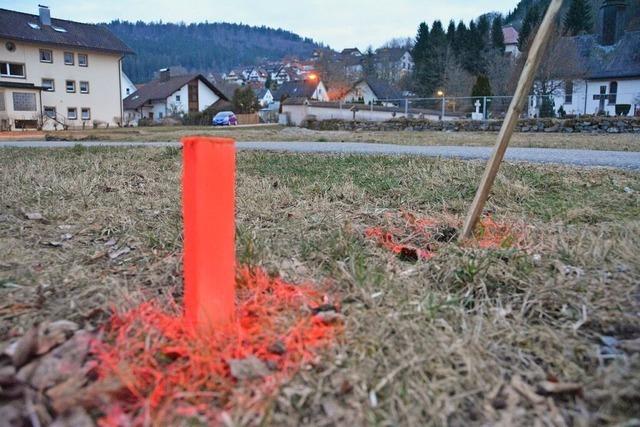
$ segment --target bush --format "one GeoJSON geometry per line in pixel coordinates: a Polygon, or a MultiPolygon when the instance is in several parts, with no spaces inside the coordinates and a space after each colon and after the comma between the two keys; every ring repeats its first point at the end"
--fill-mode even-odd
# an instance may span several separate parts
{"type": "Polygon", "coordinates": [[[551,96],[543,96],[541,105],[540,110],[540,118],[551,118],[555,117],[555,111],[554,104],[553,100],[551,96]]]}
{"type": "Polygon", "coordinates": [[[563,106],[561,106],[558,110],[557,112],[559,117],[564,118],[566,117],[566,111],[565,111],[563,106]]]}
{"type": "Polygon", "coordinates": [[[141,127],[146,127],[153,126],[154,124],[153,120],[149,119],[150,118],[143,117],[138,120],[138,126],[141,127]]]}

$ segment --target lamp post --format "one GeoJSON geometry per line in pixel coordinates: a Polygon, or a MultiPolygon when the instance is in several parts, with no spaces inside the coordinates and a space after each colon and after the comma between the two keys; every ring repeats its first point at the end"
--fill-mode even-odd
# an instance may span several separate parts
{"type": "Polygon", "coordinates": [[[437,93],[438,97],[441,97],[442,99],[442,106],[441,121],[444,121],[445,113],[445,95],[444,91],[440,90],[437,93]]]}

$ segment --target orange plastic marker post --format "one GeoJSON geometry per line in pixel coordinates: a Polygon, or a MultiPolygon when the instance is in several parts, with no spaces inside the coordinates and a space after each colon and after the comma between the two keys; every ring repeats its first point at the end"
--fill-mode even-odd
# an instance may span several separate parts
{"type": "Polygon", "coordinates": [[[225,324],[233,319],[235,310],[235,180],[236,157],[235,142],[231,139],[198,137],[188,137],[183,139],[183,203],[184,228],[184,275],[185,313],[186,321],[201,329],[211,329],[225,324]]]}

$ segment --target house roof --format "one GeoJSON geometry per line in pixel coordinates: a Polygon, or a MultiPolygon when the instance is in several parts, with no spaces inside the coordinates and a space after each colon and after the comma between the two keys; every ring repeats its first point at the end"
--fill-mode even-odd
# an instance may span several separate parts
{"type": "Polygon", "coordinates": [[[503,35],[504,37],[504,41],[505,45],[514,45],[518,44],[519,36],[519,34],[515,27],[511,26],[507,26],[502,28],[503,35]]]}
{"type": "Polygon", "coordinates": [[[381,48],[376,51],[377,60],[396,62],[402,59],[402,58],[409,50],[405,48],[381,48]]]}
{"type": "Polygon", "coordinates": [[[320,82],[319,80],[312,81],[310,80],[298,80],[294,81],[286,82],[280,86],[274,95],[274,99],[281,100],[284,98],[299,98],[297,97],[311,98],[315,92],[320,82]]]}
{"type": "Polygon", "coordinates": [[[256,92],[256,97],[259,99],[263,99],[269,92],[270,94],[270,90],[266,88],[263,88],[257,91],[256,92]]]}
{"type": "Polygon", "coordinates": [[[626,32],[619,42],[612,46],[600,46],[597,35],[587,35],[572,37],[566,37],[559,39],[555,48],[562,55],[563,61],[557,61],[558,73],[561,77],[578,77],[595,80],[600,79],[608,79],[640,77],[640,31],[626,32]]]}
{"type": "Polygon", "coordinates": [[[385,100],[396,100],[402,98],[402,93],[397,89],[388,83],[382,80],[373,78],[369,78],[365,79],[362,79],[356,82],[353,87],[354,88],[361,83],[366,83],[370,87],[372,91],[378,99],[385,100]]]}
{"type": "Polygon", "coordinates": [[[355,55],[359,56],[362,55],[361,51],[357,48],[346,48],[342,50],[341,54],[344,55],[355,55]]]}
{"type": "Polygon", "coordinates": [[[123,103],[124,109],[130,110],[139,108],[150,101],[159,100],[163,100],[170,96],[187,84],[195,79],[198,79],[208,86],[214,93],[222,99],[227,101],[229,100],[226,95],[200,74],[188,74],[190,75],[173,76],[165,81],[157,80],[147,83],[140,87],[136,92],[124,99],[123,103]]]}
{"type": "Polygon", "coordinates": [[[51,19],[52,26],[40,25],[39,16],[4,9],[0,9],[0,38],[41,44],[58,45],[74,48],[125,54],[133,54],[134,52],[105,26],[81,23],[58,19],[51,19]],[[36,29],[28,24],[37,24],[36,29]],[[64,31],[56,30],[56,28],[65,30],[64,31]]]}

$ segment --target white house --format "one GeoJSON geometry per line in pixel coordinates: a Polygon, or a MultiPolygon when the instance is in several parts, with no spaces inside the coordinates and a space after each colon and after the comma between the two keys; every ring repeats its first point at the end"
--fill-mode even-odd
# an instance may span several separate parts
{"type": "Polygon", "coordinates": [[[404,76],[410,73],[414,70],[415,66],[412,55],[408,49],[404,48],[383,48],[377,50],[374,59],[378,75],[390,81],[397,81],[404,76]]]}
{"type": "Polygon", "coordinates": [[[123,100],[130,95],[137,91],[137,88],[125,73],[123,72],[121,75],[121,96],[123,100]]]}
{"type": "Polygon", "coordinates": [[[199,74],[194,74],[175,76],[171,76],[169,68],[160,71],[160,79],[142,85],[135,93],[124,99],[125,123],[135,125],[142,118],[158,122],[169,116],[178,116],[195,112],[201,112],[221,100],[228,101],[227,97],[207,79],[199,74]]]}
{"type": "Polygon", "coordinates": [[[257,91],[256,92],[256,97],[258,101],[263,108],[268,106],[274,102],[274,97],[270,89],[264,88],[257,91]]]}
{"type": "Polygon", "coordinates": [[[629,108],[627,115],[640,115],[640,31],[624,31],[626,19],[625,3],[617,0],[604,0],[599,15],[598,35],[585,35],[560,39],[556,48],[563,59],[557,63],[557,76],[563,79],[556,82],[559,89],[554,92],[553,96],[556,112],[562,107],[567,114],[601,114],[616,115],[616,106],[620,111],[629,108]]]}
{"type": "Polygon", "coordinates": [[[115,125],[120,122],[123,114],[121,91],[123,56],[134,52],[105,27],[52,18],[50,8],[40,5],[38,16],[4,9],[0,9],[0,129],[35,128],[51,129],[78,128],[95,124],[115,125]]]}
{"type": "Polygon", "coordinates": [[[341,99],[342,102],[351,103],[363,103],[369,105],[381,104],[385,106],[393,106],[399,101],[402,96],[401,92],[386,82],[378,79],[369,78],[357,81],[341,99]],[[385,103],[384,100],[390,100],[385,103]],[[397,102],[391,102],[392,100],[397,102]]]}

